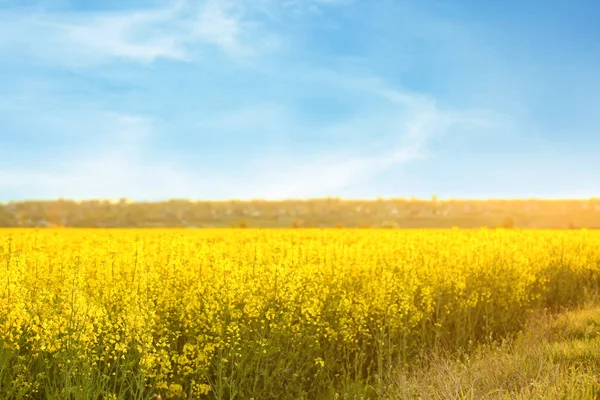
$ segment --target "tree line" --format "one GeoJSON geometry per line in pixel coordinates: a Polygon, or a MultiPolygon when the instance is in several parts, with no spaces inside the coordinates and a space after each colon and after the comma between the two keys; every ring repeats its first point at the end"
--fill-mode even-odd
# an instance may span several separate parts
{"type": "Polygon", "coordinates": [[[512,200],[495,199],[487,200],[439,200],[434,195],[431,199],[397,198],[367,200],[345,199],[333,197],[316,199],[271,201],[267,200],[238,200],[210,201],[174,200],[151,202],[134,202],[127,199],[78,201],[62,199],[47,201],[17,201],[0,204],[0,227],[188,227],[192,228],[215,227],[270,227],[319,228],[328,227],[433,228],[448,228],[453,227],[470,228],[503,226],[507,228],[600,228],[600,199],[562,200],[544,200],[534,199],[512,200]]]}

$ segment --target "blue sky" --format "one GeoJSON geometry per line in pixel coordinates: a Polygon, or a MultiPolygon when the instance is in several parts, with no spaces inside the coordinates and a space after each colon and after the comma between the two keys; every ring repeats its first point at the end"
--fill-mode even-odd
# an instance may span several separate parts
{"type": "Polygon", "coordinates": [[[322,197],[431,197],[600,197],[600,65],[600,3],[590,0],[548,2],[507,0],[499,2],[432,0],[193,0],[169,1],[105,0],[0,0],[0,200],[70,198],[192,199],[322,197]]]}

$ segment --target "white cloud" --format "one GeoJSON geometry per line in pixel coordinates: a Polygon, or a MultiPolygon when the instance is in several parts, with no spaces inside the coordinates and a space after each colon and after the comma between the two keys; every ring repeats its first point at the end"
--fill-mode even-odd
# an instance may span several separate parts
{"type": "Polygon", "coordinates": [[[105,154],[88,159],[73,160],[66,163],[61,167],[43,171],[37,170],[22,170],[0,171],[0,188],[16,193],[23,192],[30,198],[52,198],[63,197],[77,199],[130,197],[138,200],[177,197],[189,197],[196,189],[191,183],[199,179],[205,184],[208,180],[196,173],[193,179],[168,165],[158,164],[142,164],[140,160],[128,153],[116,152],[112,154],[105,154]]]}
{"type": "Polygon", "coordinates": [[[269,198],[283,198],[334,195],[342,189],[358,185],[367,185],[372,178],[395,167],[429,157],[431,141],[445,138],[451,140],[451,135],[466,134],[479,134],[492,128],[501,129],[504,122],[500,116],[480,110],[461,110],[441,109],[431,97],[390,88],[378,79],[365,79],[330,72],[310,76],[316,79],[316,85],[322,78],[324,84],[335,85],[387,100],[391,105],[383,111],[362,112],[339,123],[328,126],[307,126],[294,119],[294,113],[280,106],[263,104],[256,108],[240,110],[212,121],[212,127],[232,128],[256,127],[265,135],[311,132],[311,137],[325,137],[335,139],[338,143],[332,153],[322,150],[309,155],[300,154],[292,149],[284,153],[272,153],[248,167],[253,173],[254,179],[246,185],[238,185],[239,189],[247,190],[249,194],[269,198]],[[346,146],[345,142],[351,138],[360,138],[357,151],[357,143],[346,146]]]}
{"type": "MultiPolygon", "coordinates": [[[[160,135],[149,117],[108,112],[86,113],[86,125],[94,128],[86,134],[106,138],[106,145],[95,149],[93,153],[76,155],[59,165],[49,166],[43,170],[17,169],[0,173],[0,191],[7,190],[13,193],[23,192],[35,197],[110,198],[127,197],[135,199],[160,199],[176,197],[199,198],[281,198],[334,195],[343,189],[366,185],[374,177],[395,167],[428,157],[430,141],[434,138],[454,134],[459,130],[476,127],[482,122],[478,115],[468,111],[443,110],[438,108],[432,99],[393,90],[381,91],[382,84],[361,88],[382,97],[384,93],[393,93],[391,103],[393,107],[384,112],[362,114],[330,126],[307,127],[294,118],[296,114],[280,105],[260,104],[253,108],[229,112],[207,123],[217,132],[228,130],[235,132],[244,127],[250,132],[260,132],[264,129],[273,129],[269,135],[284,134],[290,130],[317,129],[316,136],[339,138],[339,144],[331,150],[317,150],[309,154],[299,154],[288,146],[276,153],[267,150],[257,154],[247,154],[225,173],[222,168],[200,171],[197,166],[187,165],[178,159],[177,154],[167,155],[160,159],[147,157],[148,143],[154,136],[160,135]],[[344,146],[344,137],[359,137],[366,146],[344,146]]],[[[340,82],[348,83],[355,79],[349,77],[340,77],[340,82]]]]}
{"type": "Polygon", "coordinates": [[[359,155],[345,157],[333,154],[327,159],[322,156],[318,159],[308,161],[294,160],[295,164],[290,165],[290,160],[281,163],[271,161],[263,167],[261,180],[257,184],[256,190],[262,197],[275,199],[290,198],[315,197],[334,195],[340,190],[355,185],[368,183],[370,178],[383,172],[396,165],[408,163],[423,158],[423,155],[418,147],[405,146],[394,149],[382,154],[363,156],[359,155]]]}
{"type": "Polygon", "coordinates": [[[189,60],[199,52],[202,45],[215,46],[237,61],[264,51],[270,51],[278,45],[276,36],[261,29],[260,24],[250,18],[243,3],[224,0],[203,0],[196,2],[185,0],[159,9],[112,12],[86,12],[21,14],[17,12],[0,12],[0,52],[14,52],[40,58],[44,61],[79,67],[93,65],[112,59],[128,59],[144,63],[150,63],[157,59],[189,60]]]}
{"type": "MultiPolygon", "coordinates": [[[[285,135],[304,135],[309,128],[313,135],[337,139],[340,143],[332,150],[315,149],[310,155],[298,154],[289,147],[277,154],[266,152],[245,157],[225,178],[214,172],[204,173],[180,161],[177,154],[167,154],[163,159],[147,158],[148,140],[158,134],[151,118],[122,112],[96,111],[90,103],[60,116],[36,115],[37,120],[47,122],[51,131],[63,131],[74,136],[85,134],[103,139],[104,144],[87,153],[73,155],[58,165],[49,165],[43,170],[23,168],[0,172],[0,190],[40,197],[104,198],[127,197],[138,199],[152,199],[174,197],[204,198],[227,197],[299,197],[328,195],[345,188],[368,183],[370,179],[392,168],[427,157],[431,140],[461,129],[473,130],[488,124],[492,116],[473,110],[452,110],[441,108],[432,97],[391,88],[377,78],[361,78],[327,70],[298,69],[291,67],[271,72],[293,87],[332,87],[342,95],[369,96],[388,105],[380,110],[366,109],[336,124],[309,126],[303,123],[294,110],[278,104],[261,103],[235,111],[225,110],[224,114],[201,124],[219,135],[227,131],[254,134],[278,144],[290,144],[285,135]],[[360,144],[344,145],[344,138],[359,138],[360,144]]],[[[0,44],[0,51],[6,48],[67,65],[88,66],[118,58],[150,63],[160,58],[188,60],[196,56],[200,44],[211,44],[237,60],[255,55],[270,48],[264,41],[277,42],[275,35],[261,29],[251,17],[245,1],[205,0],[197,3],[186,1],[161,9],[131,12],[79,14],[36,14],[16,19],[0,13],[0,44]]],[[[305,3],[318,7],[318,1],[305,3]]]]}
{"type": "Polygon", "coordinates": [[[67,25],[57,26],[59,28],[57,41],[62,40],[76,52],[81,52],[80,56],[87,58],[116,57],[129,58],[145,62],[150,62],[158,58],[185,59],[186,53],[180,37],[175,33],[162,32],[157,25],[169,20],[169,12],[150,12],[148,13],[136,13],[129,15],[101,16],[96,18],[67,25]]]}
{"type": "Polygon", "coordinates": [[[355,0],[276,0],[281,2],[283,5],[285,7],[292,10],[296,13],[307,13],[311,14],[322,15],[322,11],[321,8],[325,6],[345,6],[351,4],[355,2],[355,0]]]}
{"type": "MultiPolygon", "coordinates": [[[[143,116],[122,114],[111,112],[91,112],[86,115],[86,135],[91,135],[102,139],[103,144],[82,152],[77,150],[68,154],[64,154],[60,161],[45,165],[43,169],[16,167],[6,170],[0,170],[0,192],[22,193],[29,198],[52,198],[63,197],[76,199],[129,197],[137,199],[147,199],[167,197],[188,197],[193,195],[197,182],[210,183],[211,178],[196,171],[192,172],[177,168],[162,160],[149,160],[145,158],[148,148],[148,141],[156,134],[152,120],[143,116]]],[[[214,181],[210,186],[214,187],[214,181]]]]}
{"type": "Polygon", "coordinates": [[[233,5],[214,0],[205,2],[202,6],[194,25],[193,32],[200,38],[205,41],[215,43],[223,49],[231,54],[239,54],[247,51],[240,43],[241,30],[240,26],[241,16],[232,12],[233,5]]]}
{"type": "Polygon", "coordinates": [[[362,134],[368,144],[376,149],[351,152],[343,148],[331,154],[323,153],[306,158],[287,153],[287,157],[273,157],[260,164],[260,168],[262,178],[256,189],[269,198],[282,198],[335,195],[337,191],[354,185],[367,185],[370,179],[396,166],[413,162],[427,156],[427,141],[430,136],[446,128],[443,115],[416,111],[406,120],[399,119],[393,113],[385,116],[373,115],[353,127],[347,122],[343,126],[330,128],[330,132],[340,129],[349,135],[356,136],[362,134]],[[383,142],[381,137],[387,137],[383,142]]]}

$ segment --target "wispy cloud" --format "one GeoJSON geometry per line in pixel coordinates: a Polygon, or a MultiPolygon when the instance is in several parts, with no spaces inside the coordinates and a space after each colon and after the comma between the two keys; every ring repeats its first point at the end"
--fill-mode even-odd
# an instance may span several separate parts
{"type": "MultiPolygon", "coordinates": [[[[256,190],[270,198],[280,198],[333,195],[343,189],[354,188],[368,183],[372,178],[394,168],[431,157],[429,145],[432,138],[456,132],[458,126],[466,125],[443,111],[421,110],[412,110],[407,114],[399,109],[398,114],[376,115],[366,119],[363,123],[347,128],[350,124],[345,122],[342,126],[325,129],[331,131],[342,130],[346,134],[377,138],[366,142],[363,150],[340,149],[332,153],[317,154],[307,157],[298,156],[288,152],[285,158],[274,156],[262,163],[258,169],[262,178],[257,184],[256,190]]],[[[470,119],[469,114],[461,115],[465,122],[470,119]]]]}
{"type": "Polygon", "coordinates": [[[7,190],[16,193],[23,193],[23,197],[46,198],[54,198],[60,196],[79,199],[84,198],[115,198],[127,196],[139,199],[156,198],[158,193],[168,193],[167,197],[191,195],[190,188],[194,187],[193,183],[200,181],[206,184],[211,179],[196,171],[192,174],[177,169],[166,161],[147,159],[148,141],[157,133],[150,118],[137,115],[127,115],[111,112],[97,112],[94,119],[90,119],[91,114],[87,115],[85,134],[102,138],[105,144],[63,155],[63,158],[41,168],[18,166],[10,169],[0,170],[0,193],[7,190]]]}
{"type": "Polygon", "coordinates": [[[481,126],[482,118],[476,112],[439,109],[434,100],[422,95],[403,92],[386,87],[382,81],[341,75],[329,80],[330,84],[342,84],[365,95],[375,96],[390,104],[386,109],[348,117],[338,123],[313,126],[305,125],[292,110],[278,104],[258,104],[252,108],[226,111],[223,116],[204,121],[203,126],[217,132],[247,133],[263,143],[266,153],[246,155],[240,162],[245,167],[225,174],[212,172],[211,168],[177,162],[177,154],[164,153],[161,157],[151,157],[149,144],[152,138],[160,135],[149,117],[106,112],[86,115],[84,124],[95,128],[88,129],[87,134],[106,138],[110,144],[93,149],[91,153],[73,155],[66,162],[47,167],[42,171],[34,169],[18,169],[0,173],[0,189],[16,191],[35,188],[37,197],[51,197],[54,192],[77,198],[124,196],[139,199],[162,197],[216,198],[223,197],[252,197],[281,198],[332,195],[341,190],[363,184],[372,178],[392,168],[429,157],[429,145],[431,140],[481,126]],[[308,154],[296,151],[284,136],[289,133],[301,135],[309,131],[316,137],[329,138],[337,142],[333,149],[314,149],[308,154]],[[358,143],[344,144],[350,138],[362,138],[358,143]],[[269,150],[269,142],[282,144],[269,150]]]}
{"type": "MultiPolygon", "coordinates": [[[[106,143],[84,153],[70,154],[61,162],[40,170],[33,168],[18,168],[0,173],[0,189],[32,193],[41,198],[57,193],[71,197],[113,197],[154,198],[161,195],[198,198],[261,196],[272,198],[330,195],[339,190],[361,184],[389,169],[427,157],[431,141],[462,129],[474,129],[490,118],[476,111],[441,109],[432,96],[391,87],[380,78],[359,76],[316,67],[297,67],[290,65],[282,71],[263,65],[263,73],[288,83],[288,87],[329,88],[334,92],[369,98],[383,107],[363,109],[334,123],[307,124],[293,107],[285,104],[255,101],[252,106],[237,109],[225,108],[222,115],[200,121],[197,126],[215,132],[211,140],[223,134],[246,135],[245,143],[254,136],[263,146],[263,153],[243,157],[244,168],[235,167],[227,173],[207,172],[199,166],[177,162],[177,154],[165,153],[160,157],[151,156],[150,138],[170,133],[158,132],[151,118],[133,113],[101,109],[91,104],[79,106],[76,117],[71,113],[39,117],[47,129],[59,120],[65,123],[49,130],[80,135],[84,130],[93,143],[106,143]],[[307,135],[324,138],[335,145],[321,150],[316,142],[309,155],[295,150],[291,138],[307,135]]],[[[278,44],[278,35],[262,27],[253,11],[279,13],[282,7],[302,13],[320,12],[322,7],[342,6],[351,2],[327,0],[301,2],[289,1],[278,7],[269,0],[257,2],[255,8],[244,2],[229,0],[204,0],[199,2],[181,1],[163,8],[137,11],[33,14],[19,19],[10,18],[10,14],[0,14],[0,18],[9,23],[0,28],[18,39],[0,41],[0,50],[8,47],[48,61],[77,66],[89,66],[120,58],[149,64],[160,58],[190,62],[201,54],[203,45],[215,46],[234,60],[256,56],[278,44]]]]}
{"type": "Polygon", "coordinates": [[[212,121],[209,126],[241,131],[248,126],[261,130],[262,136],[273,137],[277,143],[277,135],[310,133],[313,137],[329,138],[337,142],[333,152],[328,148],[321,151],[313,151],[309,156],[293,149],[282,150],[254,163],[250,167],[254,178],[251,190],[270,198],[282,198],[332,195],[339,190],[366,183],[372,178],[393,168],[427,158],[431,156],[430,143],[436,140],[452,140],[452,136],[476,135],[495,130],[501,130],[507,123],[502,116],[486,110],[465,110],[441,109],[433,98],[425,95],[391,88],[379,79],[339,74],[332,71],[305,71],[304,75],[291,73],[295,77],[311,76],[319,84],[319,77],[329,85],[339,86],[364,96],[373,96],[389,104],[381,111],[375,110],[347,117],[342,121],[333,125],[307,126],[296,120],[293,112],[278,105],[262,105],[229,113],[212,121]],[[353,138],[361,138],[360,143],[352,142],[353,138]]]}
{"type": "Polygon", "coordinates": [[[186,0],[176,2],[162,8],[131,11],[93,12],[37,12],[24,16],[13,11],[0,11],[0,51],[27,55],[51,62],[80,67],[94,65],[113,59],[123,59],[149,63],[161,58],[174,60],[187,61],[202,54],[202,46],[215,46],[233,59],[241,60],[264,51],[270,51],[278,45],[276,35],[263,30],[258,22],[252,19],[244,3],[224,0],[205,0],[194,2],[186,0]]]}
{"type": "Polygon", "coordinates": [[[193,27],[193,32],[199,39],[216,45],[234,57],[248,56],[254,53],[254,49],[245,43],[248,28],[245,24],[244,17],[244,11],[242,7],[236,7],[232,2],[209,0],[201,5],[200,9],[193,27]]]}
{"type": "MultiPolygon", "coordinates": [[[[594,155],[594,91],[599,84],[591,72],[573,83],[561,83],[536,76],[581,76],[576,61],[595,72],[598,62],[568,53],[572,68],[551,69],[553,57],[536,62],[537,50],[549,45],[540,32],[526,60],[520,35],[508,35],[501,24],[467,21],[472,16],[457,4],[433,7],[427,2],[361,2],[349,0],[180,0],[176,2],[127,2],[127,6],[93,0],[88,3],[39,0],[60,5],[25,9],[14,2],[0,11],[0,199],[42,197],[130,197],[135,199],[253,197],[302,197],[354,193],[374,196],[379,187],[404,196],[414,188],[432,193],[468,193],[470,185],[495,191],[503,178],[508,182],[503,189],[540,182],[539,191],[550,191],[553,179],[537,180],[561,153],[594,155]],[[537,153],[540,165],[527,174],[519,173],[537,153]],[[509,49],[516,43],[522,47],[516,54],[509,49]],[[571,96],[549,96],[561,92],[571,96]]],[[[580,169],[573,191],[597,180],[598,160],[580,169]]]]}
{"type": "Polygon", "coordinates": [[[211,196],[211,191],[206,189],[197,189],[192,185],[199,182],[210,187],[220,184],[196,172],[191,177],[167,164],[155,163],[141,163],[140,160],[128,153],[117,153],[111,154],[103,154],[90,159],[72,160],[57,168],[42,170],[17,169],[9,171],[0,171],[0,188],[19,194],[24,198],[55,198],[60,196],[75,199],[131,197],[138,200],[149,199],[160,199],[178,197],[211,196]]]}

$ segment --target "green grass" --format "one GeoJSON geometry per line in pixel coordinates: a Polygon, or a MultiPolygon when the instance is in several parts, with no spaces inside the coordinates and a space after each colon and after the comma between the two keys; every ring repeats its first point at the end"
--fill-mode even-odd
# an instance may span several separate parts
{"type": "Polygon", "coordinates": [[[499,344],[478,347],[473,351],[460,355],[436,354],[423,357],[419,366],[395,375],[382,397],[390,400],[403,399],[576,399],[600,399],[600,306],[590,306],[585,308],[556,315],[538,315],[529,322],[524,330],[511,340],[506,340],[499,344]]]}
{"type": "MultiPolygon", "coordinates": [[[[579,400],[600,399],[600,305],[596,305],[557,314],[542,313],[530,318],[523,331],[513,337],[490,345],[478,345],[459,354],[445,354],[442,349],[422,357],[412,368],[393,375],[383,392],[371,387],[346,385],[341,391],[333,390],[329,393],[323,393],[322,399],[345,399],[360,400],[378,398],[393,400],[408,399],[524,399],[575,399],[579,400]]],[[[0,353],[0,376],[17,363],[22,369],[11,375],[11,381],[32,373],[47,374],[48,381],[44,391],[46,398],[57,399],[156,399],[152,389],[145,386],[143,381],[131,373],[134,369],[125,368],[131,384],[123,395],[104,377],[112,374],[87,366],[87,373],[80,373],[72,376],[69,369],[52,371],[46,370],[40,365],[29,365],[5,351],[0,353]]],[[[21,385],[0,380],[0,392],[3,398],[34,398],[24,378],[21,385]]]]}

